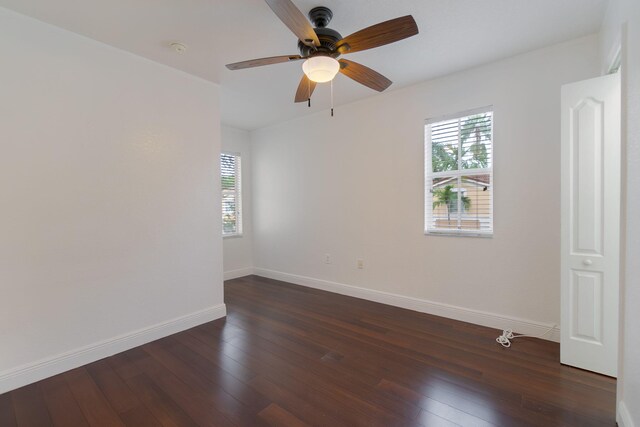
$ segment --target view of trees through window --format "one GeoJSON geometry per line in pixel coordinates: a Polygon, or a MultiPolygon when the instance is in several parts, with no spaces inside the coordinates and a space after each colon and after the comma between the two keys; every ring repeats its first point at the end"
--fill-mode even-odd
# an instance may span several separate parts
{"type": "MultiPolygon", "coordinates": [[[[451,213],[458,213],[458,198],[457,191],[454,191],[454,185],[446,185],[444,188],[438,188],[433,190],[433,207],[434,209],[440,206],[445,206],[447,210],[447,218],[449,222],[451,219],[451,213]]],[[[471,205],[471,199],[463,194],[461,196],[461,200],[463,209],[468,211],[471,205]]]]}
{"type": "Polygon", "coordinates": [[[241,217],[240,176],[240,157],[236,155],[223,153],[220,157],[221,173],[222,201],[222,215],[223,235],[232,235],[241,234],[241,217]]]}
{"type": "Polygon", "coordinates": [[[487,168],[490,162],[489,155],[491,140],[491,113],[485,113],[460,119],[452,120],[432,125],[432,172],[438,172],[465,169],[487,168]]]}
{"type": "Polygon", "coordinates": [[[426,156],[429,163],[425,165],[427,181],[426,231],[457,231],[470,233],[491,233],[493,225],[492,210],[492,154],[493,114],[491,110],[478,113],[430,123],[426,124],[426,156]]]}

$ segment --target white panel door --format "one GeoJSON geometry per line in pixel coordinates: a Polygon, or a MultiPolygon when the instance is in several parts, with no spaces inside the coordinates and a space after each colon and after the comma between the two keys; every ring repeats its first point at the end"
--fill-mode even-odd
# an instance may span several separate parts
{"type": "Polygon", "coordinates": [[[562,86],[561,211],[561,363],[615,377],[617,373],[620,213],[620,103],[620,74],[614,74],[562,86]]]}

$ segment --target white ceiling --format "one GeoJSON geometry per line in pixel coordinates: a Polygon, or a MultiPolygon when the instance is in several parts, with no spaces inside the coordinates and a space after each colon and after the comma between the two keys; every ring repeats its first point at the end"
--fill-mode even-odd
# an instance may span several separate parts
{"type": "MultiPolygon", "coordinates": [[[[227,63],[268,56],[297,54],[296,38],[277,18],[263,0],[0,0],[0,5],[38,19],[221,84],[222,122],[240,128],[253,129],[329,108],[329,86],[319,85],[312,100],[312,107],[292,102],[301,74],[301,63],[287,63],[230,72],[223,66],[227,63]],[[167,46],[173,41],[181,41],[189,47],[181,56],[167,46]]],[[[548,45],[593,33],[599,30],[607,0],[292,0],[306,14],[312,7],[323,5],[333,9],[334,17],[329,26],[345,36],[370,25],[407,14],[413,14],[421,34],[394,44],[348,55],[351,59],[377,70],[392,80],[391,90],[548,45]]],[[[334,82],[335,106],[378,94],[340,74],[334,82]]]]}

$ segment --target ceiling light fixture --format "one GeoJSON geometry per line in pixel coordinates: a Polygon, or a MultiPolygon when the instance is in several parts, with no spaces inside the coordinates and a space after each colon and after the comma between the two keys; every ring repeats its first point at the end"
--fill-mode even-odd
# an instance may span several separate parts
{"type": "Polygon", "coordinates": [[[302,65],[303,71],[308,78],[310,80],[317,83],[323,83],[331,81],[340,70],[340,65],[337,60],[329,56],[319,55],[308,58],[302,65]]]}

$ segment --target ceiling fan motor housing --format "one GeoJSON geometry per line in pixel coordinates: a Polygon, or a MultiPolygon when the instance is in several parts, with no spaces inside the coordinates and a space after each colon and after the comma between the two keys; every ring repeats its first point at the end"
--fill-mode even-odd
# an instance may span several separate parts
{"type": "Polygon", "coordinates": [[[323,6],[318,6],[320,7],[315,7],[310,10],[308,14],[309,17],[314,26],[320,28],[326,27],[332,19],[333,15],[332,11],[328,8],[323,6]]]}
{"type": "Polygon", "coordinates": [[[315,26],[314,30],[320,42],[320,46],[315,47],[311,47],[305,44],[301,41],[298,41],[298,49],[303,57],[321,55],[336,57],[340,55],[336,50],[337,42],[344,38],[336,31],[326,27],[333,17],[332,11],[326,7],[321,6],[311,9],[308,15],[311,21],[315,26]]]}

